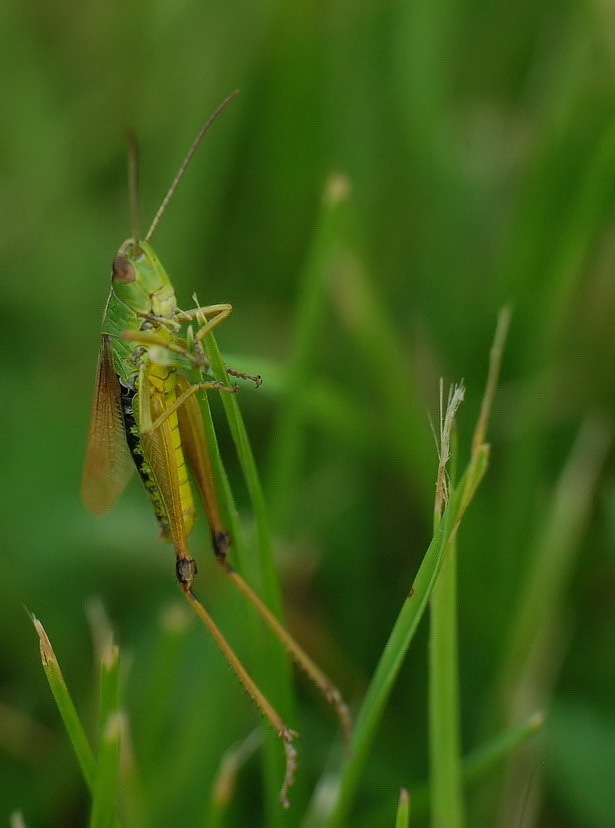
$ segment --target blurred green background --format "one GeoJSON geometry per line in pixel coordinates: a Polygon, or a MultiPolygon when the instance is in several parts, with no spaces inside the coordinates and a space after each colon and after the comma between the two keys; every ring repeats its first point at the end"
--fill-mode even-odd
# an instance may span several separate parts
{"type": "MultiPolygon", "coordinates": [[[[156,234],[155,245],[186,308],[195,289],[203,303],[232,301],[235,311],[216,336],[231,365],[264,374],[262,389],[243,388],[240,401],[268,498],[288,625],[357,708],[431,535],[431,512],[437,457],[429,422],[438,420],[438,381],[466,380],[467,396],[460,413],[460,452],[464,457],[480,402],[497,311],[511,302],[513,318],[491,430],[492,464],[459,538],[461,699],[465,752],[540,706],[549,718],[525,760],[499,768],[468,791],[471,825],[609,826],[615,818],[615,480],[607,457],[614,401],[615,233],[612,208],[615,180],[615,18],[611,4],[592,2],[303,2],[37,2],[2,4],[2,103],[0,212],[3,424],[0,590],[0,820],[21,809],[28,826],[73,826],[87,822],[88,798],[42,672],[34,632],[23,606],[42,618],[84,720],[94,724],[96,678],[86,604],[97,598],[106,609],[124,655],[126,703],[152,824],[205,825],[211,784],[224,752],[258,725],[258,716],[204,632],[191,622],[174,650],[159,621],[179,601],[170,549],[159,543],[149,505],[136,479],[109,516],[96,520],[79,503],[79,482],[104,302],[112,257],[130,230],[126,173],[126,129],[139,134],[142,223],[149,222],[201,122],[236,87],[242,93],[212,129],[156,234]],[[347,176],[351,188],[330,255],[315,265],[323,286],[313,310],[316,335],[299,380],[285,369],[298,350],[295,309],[313,276],[313,245],[325,184],[333,172],[347,176]],[[541,584],[524,638],[511,645],[511,621],[527,583],[541,584]],[[298,422],[300,439],[289,457],[283,428],[298,422]],[[169,645],[174,668],[160,675],[156,652],[169,645]],[[151,696],[158,698],[157,731],[146,726],[151,696]],[[497,703],[497,676],[504,676],[508,701],[497,703]],[[536,556],[550,564],[531,581],[536,556]],[[543,646],[533,661],[529,646],[536,637],[543,646]]],[[[426,627],[424,622],[397,683],[364,774],[351,825],[393,825],[399,786],[418,787],[427,780],[426,627]]],[[[300,776],[286,824],[300,824],[336,737],[333,716],[300,678],[296,727],[302,733],[300,776]]],[[[247,661],[245,608],[216,570],[202,528],[194,537],[202,597],[247,661]]],[[[227,824],[262,825],[258,752],[240,772],[227,824]]],[[[218,405],[219,439],[247,533],[252,517],[226,424],[218,405]]]]}

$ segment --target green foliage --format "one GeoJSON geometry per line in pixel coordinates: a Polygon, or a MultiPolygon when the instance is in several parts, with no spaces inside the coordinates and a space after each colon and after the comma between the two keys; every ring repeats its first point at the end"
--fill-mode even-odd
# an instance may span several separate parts
{"type": "Polygon", "coordinates": [[[514,312],[489,431],[490,464],[456,534],[457,589],[447,589],[440,619],[447,634],[458,617],[458,672],[444,646],[436,675],[452,674],[459,686],[459,715],[466,825],[533,824],[596,828],[612,813],[612,783],[603,766],[612,749],[615,673],[612,653],[615,488],[604,463],[612,435],[615,287],[611,215],[615,180],[615,91],[608,8],[594,4],[378,4],[132,3],[74,4],[65,2],[3,5],[0,65],[10,93],[3,100],[1,216],[4,424],[0,637],[4,667],[0,712],[0,817],[22,811],[26,825],[107,824],[118,785],[122,825],[294,825],[333,818],[336,791],[348,790],[347,819],[355,826],[393,825],[401,787],[410,792],[412,826],[429,824],[432,705],[451,701],[428,690],[426,619],[408,618],[408,591],[433,560],[433,499],[439,457],[428,425],[438,417],[438,380],[466,382],[455,455],[460,481],[469,458],[498,310],[509,302],[514,312]],[[287,625],[348,698],[356,717],[356,772],[341,753],[334,716],[300,676],[292,688],[286,659],[213,563],[203,519],[193,535],[200,596],[259,681],[279,685],[281,711],[301,734],[299,773],[288,814],[272,806],[280,759],[275,736],[260,749],[257,714],[203,630],[179,609],[172,550],[158,541],[148,501],[136,480],[110,514],[97,520],[86,513],[77,495],[101,318],[112,257],[130,231],[125,135],[129,126],[141,137],[141,222],[147,226],[202,120],[236,86],[242,92],[209,134],[155,235],[155,246],[186,308],[195,289],[202,303],[231,301],[235,312],[215,334],[226,363],[264,378],[263,387],[211,404],[239,567],[275,608],[278,599],[273,556],[287,625]],[[68,728],[79,762],[44,679],[24,604],[43,620],[60,661],[75,713],[68,728]],[[103,602],[123,659],[101,671],[105,647],[92,648],[84,606],[95,595],[103,602]],[[229,429],[222,405],[241,407],[249,445],[236,415],[229,429]],[[535,737],[537,709],[545,714],[545,737],[535,737]],[[118,765],[118,740],[133,760],[118,765]]]}

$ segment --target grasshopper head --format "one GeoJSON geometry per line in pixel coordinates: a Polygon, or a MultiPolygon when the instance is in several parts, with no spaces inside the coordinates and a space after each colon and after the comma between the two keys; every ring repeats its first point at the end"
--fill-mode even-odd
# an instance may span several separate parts
{"type": "Polygon", "coordinates": [[[120,247],[112,265],[112,288],[117,297],[136,312],[142,314],[153,314],[157,316],[171,315],[176,309],[174,292],[168,276],[150,244],[144,241],[137,243],[132,239],[128,239],[120,247]]]}

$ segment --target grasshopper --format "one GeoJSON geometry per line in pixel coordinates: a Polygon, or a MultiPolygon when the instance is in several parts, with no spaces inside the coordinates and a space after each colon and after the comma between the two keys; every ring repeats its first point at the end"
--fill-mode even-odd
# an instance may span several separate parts
{"type": "MultiPolygon", "coordinates": [[[[209,364],[203,343],[205,336],[232,313],[231,304],[200,306],[184,311],[178,308],[172,284],[150,242],[156,227],[207,130],[237,92],[228,96],[200,129],[143,240],[139,238],[137,213],[136,152],[131,153],[130,173],[133,236],[121,245],[112,263],[111,288],[104,313],[93,404],[82,481],[82,500],[91,512],[100,516],[113,507],[135,466],[153,506],[163,540],[173,545],[176,557],[176,577],[183,594],[206,627],[249,695],[282,740],[285,749],[286,767],[280,796],[283,807],[288,807],[288,789],[293,783],[296,766],[295,731],[290,729],[257,686],[193,590],[197,568],[187,542],[197,514],[187,470],[189,466],[210,528],[215,559],[338,713],[346,742],[350,733],[350,716],[338,690],[302,649],[228,560],[230,540],[221,518],[197,391],[217,390],[222,393],[235,393],[240,386],[223,384],[208,374],[209,364]],[[195,368],[201,381],[193,383],[195,368]]],[[[260,383],[260,378],[227,369],[228,374],[260,383]]]]}

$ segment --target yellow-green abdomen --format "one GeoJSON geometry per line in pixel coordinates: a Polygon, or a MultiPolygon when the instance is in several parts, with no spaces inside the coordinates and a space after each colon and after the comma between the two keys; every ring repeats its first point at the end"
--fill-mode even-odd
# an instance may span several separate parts
{"type": "MultiPolygon", "coordinates": [[[[172,445],[177,473],[180,501],[186,536],[191,532],[195,519],[195,506],[186,463],[182,448],[177,412],[173,411],[167,418],[166,422],[172,445]]],[[[164,409],[170,407],[176,400],[175,370],[167,366],[151,365],[148,374],[148,378],[154,394],[160,394],[164,399],[164,409]]]]}
{"type": "MultiPolygon", "coordinates": [[[[138,395],[134,388],[121,386],[121,402],[128,447],[150,498],[161,532],[162,538],[187,552],[187,537],[193,528],[195,517],[195,506],[182,447],[176,412],[172,412],[152,435],[142,435],[142,428],[138,421],[138,395]]],[[[175,400],[175,370],[165,366],[150,366],[147,375],[149,397],[154,420],[158,411],[165,411],[175,400]]]]}

